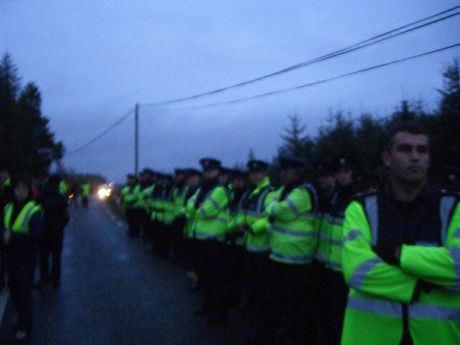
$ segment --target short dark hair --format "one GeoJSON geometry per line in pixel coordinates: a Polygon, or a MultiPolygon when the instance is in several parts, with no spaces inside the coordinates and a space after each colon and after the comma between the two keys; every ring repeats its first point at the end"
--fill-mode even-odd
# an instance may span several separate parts
{"type": "Polygon", "coordinates": [[[423,135],[430,139],[428,133],[425,128],[420,122],[414,121],[399,121],[390,125],[387,132],[385,143],[385,149],[390,152],[394,143],[394,139],[397,133],[402,132],[406,132],[415,135],[423,135]]]}

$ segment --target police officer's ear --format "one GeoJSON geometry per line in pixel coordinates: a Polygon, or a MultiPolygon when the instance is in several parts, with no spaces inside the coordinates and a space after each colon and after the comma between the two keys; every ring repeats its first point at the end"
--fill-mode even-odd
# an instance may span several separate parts
{"type": "Polygon", "coordinates": [[[388,168],[390,168],[391,155],[389,151],[387,150],[386,150],[382,152],[381,157],[384,165],[388,168]]]}

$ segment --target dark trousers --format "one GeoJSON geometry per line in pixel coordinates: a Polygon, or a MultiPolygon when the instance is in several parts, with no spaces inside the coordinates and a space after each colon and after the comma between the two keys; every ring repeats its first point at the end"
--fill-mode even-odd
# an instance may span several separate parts
{"type": "Polygon", "coordinates": [[[268,252],[254,253],[256,252],[245,252],[245,264],[241,267],[244,267],[244,282],[246,297],[246,305],[249,316],[255,319],[260,319],[266,312],[266,307],[270,300],[269,286],[266,286],[269,282],[268,278],[270,261],[268,252]]]}
{"type": "Polygon", "coordinates": [[[245,249],[241,246],[236,245],[232,244],[227,244],[225,249],[226,251],[225,257],[226,261],[225,263],[226,267],[226,284],[227,292],[226,290],[227,306],[233,306],[238,305],[242,299],[244,288],[244,278],[246,258],[246,253],[245,249]]]}
{"type": "Polygon", "coordinates": [[[204,302],[203,308],[209,311],[215,312],[217,314],[223,314],[227,312],[226,280],[227,277],[226,272],[225,244],[215,240],[196,240],[197,269],[201,290],[203,292],[204,302]]]}
{"type": "Polygon", "coordinates": [[[342,273],[327,268],[323,268],[321,276],[321,287],[319,290],[321,297],[322,304],[320,316],[320,344],[329,345],[335,345],[340,344],[344,315],[347,303],[348,289],[345,283],[342,273]]]}
{"type": "Polygon", "coordinates": [[[151,223],[150,216],[145,209],[139,209],[140,220],[139,231],[140,236],[145,240],[143,241],[147,241],[148,238],[149,226],[150,221],[151,223]]]}
{"type": "Polygon", "coordinates": [[[40,245],[39,265],[40,271],[40,281],[46,281],[50,279],[55,283],[59,283],[61,275],[61,258],[63,243],[63,236],[64,232],[63,229],[53,229],[53,232],[46,232],[42,238],[40,245]],[[51,260],[51,272],[50,269],[50,258],[51,260]]]}
{"type": "Polygon", "coordinates": [[[270,288],[270,299],[271,303],[267,306],[267,311],[264,332],[261,337],[264,343],[269,344],[283,344],[291,342],[297,344],[313,344],[316,338],[315,319],[317,316],[317,312],[314,308],[313,297],[314,299],[314,270],[311,264],[303,265],[291,265],[270,261],[270,268],[271,274],[267,275],[271,281],[267,283],[270,288]]]}
{"type": "Polygon", "coordinates": [[[7,267],[8,287],[11,299],[18,313],[18,329],[25,329],[30,331],[32,328],[33,310],[32,295],[33,279],[37,258],[36,252],[31,250],[27,250],[22,253],[20,249],[8,250],[7,257],[7,267]]]}
{"type": "Polygon", "coordinates": [[[6,284],[6,262],[5,251],[0,244],[0,291],[6,284]]]}
{"type": "Polygon", "coordinates": [[[130,237],[135,237],[139,236],[141,221],[141,214],[139,209],[131,208],[127,208],[126,210],[126,214],[128,225],[128,232],[130,237]]]}

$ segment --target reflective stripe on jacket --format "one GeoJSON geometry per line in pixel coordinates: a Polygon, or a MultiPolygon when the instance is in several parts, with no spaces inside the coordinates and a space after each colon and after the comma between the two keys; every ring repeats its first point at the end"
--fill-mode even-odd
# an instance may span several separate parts
{"type": "Polygon", "coordinates": [[[30,228],[29,225],[30,221],[35,214],[42,212],[42,208],[33,201],[28,201],[22,209],[17,216],[12,224],[12,217],[14,205],[13,203],[10,203],[5,206],[4,215],[4,229],[9,230],[17,234],[26,234],[30,232],[30,228]]]}
{"type": "MultiPolygon", "coordinates": [[[[391,265],[383,261],[372,249],[384,239],[392,238],[380,229],[384,221],[387,229],[389,214],[382,214],[378,194],[371,194],[359,201],[353,201],[347,208],[345,216],[342,259],[344,276],[350,286],[350,290],[342,337],[342,345],[350,345],[361,344],[364,338],[368,344],[399,345],[404,334],[409,334],[415,344],[420,345],[442,344],[447,345],[460,344],[460,206],[456,197],[449,195],[442,195],[437,202],[438,206],[423,209],[415,214],[419,221],[416,244],[402,245],[400,261],[400,266],[391,265]],[[416,290],[420,293],[418,300],[413,302],[416,290]],[[427,288],[419,290],[421,280],[427,288]],[[434,211],[427,217],[428,210],[434,211]]],[[[405,220],[401,219],[401,226],[407,227],[405,220]]],[[[437,204],[432,201],[430,206],[437,204]]]]}
{"type": "Polygon", "coordinates": [[[301,265],[309,263],[313,258],[316,250],[317,224],[315,210],[314,195],[310,186],[298,186],[288,193],[284,199],[280,200],[284,187],[282,187],[275,192],[271,201],[266,209],[266,213],[271,221],[270,230],[270,258],[275,261],[288,264],[301,265]]]}

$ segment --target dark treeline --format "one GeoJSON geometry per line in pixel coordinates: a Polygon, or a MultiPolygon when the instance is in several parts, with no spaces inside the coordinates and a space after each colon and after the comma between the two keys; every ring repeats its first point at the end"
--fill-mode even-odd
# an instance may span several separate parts
{"type": "Polygon", "coordinates": [[[298,116],[292,116],[290,128],[286,129],[282,136],[283,142],[278,151],[282,154],[291,154],[303,157],[307,160],[310,176],[314,177],[318,166],[332,166],[334,162],[343,157],[352,162],[359,176],[383,182],[385,174],[380,154],[384,149],[384,139],[387,128],[393,123],[400,120],[416,120],[422,122],[431,136],[432,162],[431,177],[434,184],[445,185],[447,176],[453,174],[460,175],[460,68],[458,58],[443,72],[443,87],[439,91],[440,99],[436,110],[432,112],[425,112],[422,101],[403,101],[398,109],[390,115],[384,118],[379,118],[368,113],[354,119],[349,115],[339,111],[331,115],[326,124],[322,126],[314,137],[305,134],[306,126],[298,116]]]}
{"type": "MultiPolygon", "coordinates": [[[[419,120],[427,127],[432,139],[432,166],[431,173],[433,181],[438,184],[444,184],[448,174],[454,172],[458,175],[460,166],[460,66],[457,59],[443,72],[443,87],[439,91],[440,100],[435,110],[431,112],[424,111],[423,101],[402,101],[400,108],[385,118],[379,118],[369,113],[363,114],[356,119],[341,111],[332,114],[325,125],[321,127],[315,136],[305,135],[306,127],[298,116],[291,116],[291,125],[282,136],[283,142],[279,150],[279,154],[292,154],[305,158],[308,163],[309,174],[314,177],[318,166],[331,166],[339,158],[344,157],[351,161],[361,176],[368,176],[381,181],[385,176],[379,155],[384,149],[383,145],[386,128],[397,120],[419,120]]],[[[39,175],[48,171],[50,164],[61,159],[64,152],[63,144],[56,141],[48,125],[48,120],[41,112],[41,97],[39,89],[32,81],[22,87],[17,69],[9,55],[5,54],[0,62],[0,170],[6,169],[14,173],[39,175]]]]}
{"type": "Polygon", "coordinates": [[[14,174],[34,175],[39,176],[47,172],[51,163],[62,158],[64,151],[62,143],[56,141],[48,125],[49,120],[41,114],[41,95],[38,87],[31,81],[22,88],[17,68],[13,63],[9,55],[5,54],[0,63],[0,170],[7,170],[14,174]]]}

